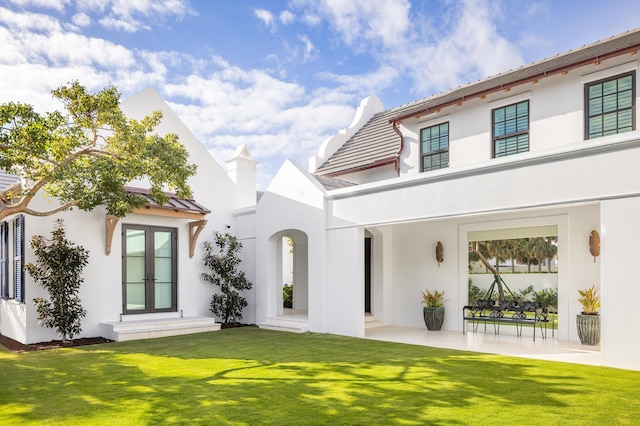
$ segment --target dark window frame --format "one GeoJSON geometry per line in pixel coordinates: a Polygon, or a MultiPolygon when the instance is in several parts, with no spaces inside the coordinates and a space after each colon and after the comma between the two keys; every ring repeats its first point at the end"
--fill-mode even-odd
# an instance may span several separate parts
{"type": "MultiPolygon", "coordinates": [[[[492,144],[492,158],[499,158],[522,153],[530,151],[530,132],[531,108],[530,99],[515,102],[495,108],[491,109],[491,122],[492,144]],[[499,110],[505,110],[510,107],[515,106],[517,110],[518,105],[527,103],[526,130],[517,130],[517,114],[516,117],[516,131],[510,133],[506,133],[496,136],[496,115],[499,110]],[[500,141],[504,141],[511,138],[519,138],[525,135],[527,136],[526,150],[518,148],[515,152],[506,151],[503,155],[497,155],[497,145],[500,141]]],[[[504,121],[506,124],[506,117],[504,121]]]]}
{"type": "Polygon", "coordinates": [[[449,167],[449,162],[450,158],[449,155],[450,143],[450,121],[440,123],[420,129],[420,172],[427,172],[441,169],[449,167]],[[437,127],[439,131],[438,133],[441,134],[441,128],[446,125],[447,127],[446,148],[442,148],[435,150],[424,151],[424,141],[423,135],[425,131],[433,129],[437,127]],[[440,167],[425,168],[425,158],[437,156],[441,157],[445,152],[447,155],[446,164],[440,163],[440,167]]]}
{"type": "MultiPolygon", "coordinates": [[[[589,140],[626,132],[627,131],[620,132],[619,122],[616,121],[616,133],[605,134],[603,126],[599,135],[592,136],[590,130],[590,123],[591,119],[598,116],[602,117],[614,111],[609,111],[605,112],[603,107],[599,114],[591,114],[591,100],[589,92],[591,87],[613,81],[617,81],[630,75],[632,79],[631,88],[631,106],[626,108],[618,108],[617,104],[615,111],[616,113],[627,110],[631,110],[631,127],[630,131],[636,130],[636,70],[624,73],[590,82],[584,85],[584,139],[589,140]]],[[[620,94],[620,90],[616,89],[616,94],[620,94]]]]}
{"type": "Polygon", "coordinates": [[[122,309],[124,314],[138,314],[168,312],[176,312],[178,303],[177,297],[178,277],[178,232],[177,228],[159,226],[128,224],[122,224],[122,309]],[[146,235],[145,242],[145,309],[137,310],[131,310],[127,309],[127,246],[126,231],[131,229],[144,231],[146,235]],[[171,291],[171,307],[156,309],[154,308],[155,300],[155,270],[153,250],[154,238],[147,238],[156,231],[167,232],[171,233],[171,239],[172,243],[171,252],[172,265],[171,278],[172,282],[171,291]]]}

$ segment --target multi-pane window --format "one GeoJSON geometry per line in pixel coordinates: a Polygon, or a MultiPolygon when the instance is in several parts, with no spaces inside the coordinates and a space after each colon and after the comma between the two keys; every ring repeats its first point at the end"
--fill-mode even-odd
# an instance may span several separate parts
{"type": "Polygon", "coordinates": [[[8,242],[9,234],[9,223],[5,221],[0,224],[0,298],[9,298],[9,246],[8,242]]]}
{"type": "Polygon", "coordinates": [[[634,72],[599,81],[585,85],[586,118],[585,123],[585,139],[591,139],[634,130],[635,80],[634,72]]]}
{"type": "Polygon", "coordinates": [[[529,151],[529,102],[528,100],[492,110],[493,152],[495,158],[529,151]]]}
{"type": "Polygon", "coordinates": [[[448,122],[421,129],[420,137],[421,143],[421,171],[430,171],[448,167],[449,163],[449,124],[448,122]]]}
{"type": "Polygon", "coordinates": [[[13,275],[14,283],[14,299],[20,302],[24,302],[24,291],[25,287],[24,276],[24,215],[18,215],[14,221],[14,277],[13,275]]]}
{"type": "Polygon", "coordinates": [[[138,313],[172,311],[177,311],[177,236],[176,229],[171,228],[131,225],[123,225],[123,251],[124,255],[123,276],[124,313],[138,313]]]}

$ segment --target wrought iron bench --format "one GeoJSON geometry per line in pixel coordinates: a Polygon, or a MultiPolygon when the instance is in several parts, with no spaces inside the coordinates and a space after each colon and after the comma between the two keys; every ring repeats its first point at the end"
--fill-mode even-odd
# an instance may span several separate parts
{"type": "Polygon", "coordinates": [[[471,322],[473,332],[476,333],[480,324],[483,323],[485,327],[485,333],[487,323],[493,324],[495,335],[499,334],[500,324],[507,323],[515,325],[518,338],[522,335],[522,329],[525,324],[529,324],[533,326],[533,339],[535,342],[536,334],[536,327],[539,326],[542,337],[546,339],[547,333],[547,324],[551,324],[552,336],[554,335],[555,327],[555,317],[549,314],[548,309],[542,308],[538,302],[523,302],[520,304],[512,300],[508,301],[504,300],[497,302],[489,299],[480,301],[475,305],[463,306],[463,334],[466,333],[468,323],[471,322]]]}

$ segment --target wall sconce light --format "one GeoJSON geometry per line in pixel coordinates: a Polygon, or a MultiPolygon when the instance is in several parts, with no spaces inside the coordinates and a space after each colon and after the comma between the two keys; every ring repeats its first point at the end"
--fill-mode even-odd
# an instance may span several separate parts
{"type": "Polygon", "coordinates": [[[599,234],[597,230],[592,230],[590,234],[589,241],[589,249],[591,254],[594,258],[594,263],[596,262],[596,258],[600,255],[600,245],[601,243],[599,234]]]}
{"type": "Polygon", "coordinates": [[[438,267],[439,267],[441,262],[443,262],[443,246],[441,242],[439,240],[436,245],[436,259],[438,263],[438,267]]]}

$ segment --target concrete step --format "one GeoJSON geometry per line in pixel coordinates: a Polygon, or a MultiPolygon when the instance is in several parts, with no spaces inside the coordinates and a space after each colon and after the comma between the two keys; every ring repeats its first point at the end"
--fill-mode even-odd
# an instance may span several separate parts
{"type": "Polygon", "coordinates": [[[365,329],[368,329],[383,326],[383,322],[377,321],[373,315],[366,315],[365,318],[365,329]]]}
{"type": "Polygon", "coordinates": [[[291,319],[280,317],[270,317],[266,322],[258,324],[258,327],[262,329],[292,332],[297,333],[301,333],[309,331],[308,321],[304,320],[296,319],[291,319]]]}
{"type": "Polygon", "coordinates": [[[210,317],[186,317],[182,318],[154,319],[128,321],[105,323],[100,324],[101,336],[117,341],[125,341],[143,339],[155,338],[220,330],[221,324],[215,322],[215,319],[210,317]]]}

